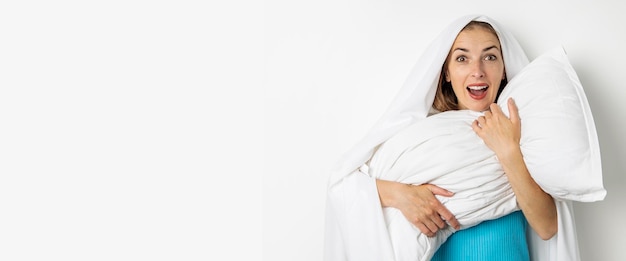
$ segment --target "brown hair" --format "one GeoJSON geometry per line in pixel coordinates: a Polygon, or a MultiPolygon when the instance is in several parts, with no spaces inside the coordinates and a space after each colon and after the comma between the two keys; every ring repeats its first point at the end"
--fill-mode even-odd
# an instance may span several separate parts
{"type": "MultiPolygon", "coordinates": [[[[453,90],[451,83],[446,81],[445,78],[444,72],[447,71],[448,60],[451,53],[449,53],[442,67],[434,101],[432,107],[436,110],[441,112],[451,110],[458,110],[458,101],[456,96],[453,90]]],[[[460,32],[467,30],[472,30],[476,28],[480,28],[485,29],[492,33],[499,41],[499,38],[495,30],[489,23],[478,21],[470,21],[460,32]]],[[[507,82],[506,76],[501,82],[496,98],[497,99],[502,90],[505,86],[507,82]]]]}

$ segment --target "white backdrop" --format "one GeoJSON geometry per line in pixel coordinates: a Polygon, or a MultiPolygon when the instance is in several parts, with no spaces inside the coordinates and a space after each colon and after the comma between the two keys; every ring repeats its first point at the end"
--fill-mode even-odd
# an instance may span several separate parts
{"type": "Polygon", "coordinates": [[[263,123],[261,81],[262,77],[263,5],[260,1],[150,0],[118,0],[96,1],[66,0],[0,1],[0,260],[13,261],[179,260],[184,261],[229,260],[250,260],[261,256],[262,129],[263,123]]]}
{"type": "Polygon", "coordinates": [[[453,19],[466,14],[485,14],[497,20],[517,37],[531,59],[554,46],[563,45],[582,82],[594,115],[601,147],[605,187],[609,193],[603,202],[576,204],[576,218],[582,260],[625,260],[623,247],[626,231],[622,221],[626,213],[626,148],[626,119],[623,115],[626,111],[626,89],[623,85],[626,37],[624,28],[626,4],[618,1],[518,1],[511,3],[493,0],[469,1],[432,1],[427,5],[417,1],[356,1],[310,1],[306,2],[267,0],[265,4],[265,167],[263,185],[263,259],[268,261],[289,260],[322,260],[325,193],[329,166],[342,153],[358,141],[385,110],[424,47],[453,19]]]}

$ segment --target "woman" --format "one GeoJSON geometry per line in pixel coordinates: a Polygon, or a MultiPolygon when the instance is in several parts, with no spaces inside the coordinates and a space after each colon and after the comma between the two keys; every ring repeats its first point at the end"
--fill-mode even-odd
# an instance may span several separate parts
{"type": "MultiPolygon", "coordinates": [[[[542,238],[550,238],[556,231],[556,210],[553,199],[537,185],[526,170],[519,147],[520,127],[514,104],[510,103],[512,119],[508,120],[496,105],[490,113],[489,109],[506,81],[500,43],[496,33],[488,23],[472,21],[460,31],[454,42],[443,67],[442,81],[439,85],[433,106],[437,111],[468,110],[487,113],[474,123],[474,129],[495,152],[500,163],[493,157],[493,153],[483,145],[465,148],[463,139],[477,139],[468,126],[466,132],[457,131],[451,135],[442,134],[453,125],[455,129],[466,126],[464,120],[468,115],[470,120],[477,116],[463,112],[430,117],[406,128],[379,147],[369,163],[370,175],[377,178],[377,186],[383,207],[392,207],[384,210],[393,245],[397,246],[394,241],[409,241],[417,237],[418,244],[411,247],[394,247],[394,257],[404,259],[413,259],[414,255],[432,257],[431,251],[453,231],[440,231],[435,239],[410,233],[411,226],[395,225],[393,209],[397,209],[426,235],[434,236],[438,230],[446,228],[445,222],[433,206],[442,205],[431,193],[419,194],[420,189],[429,190],[423,186],[405,186],[404,183],[421,184],[428,182],[454,190],[459,195],[446,201],[447,213],[462,214],[463,227],[470,226],[482,220],[500,217],[504,210],[513,211],[517,206],[512,192],[525,191],[516,201],[525,213],[531,213],[529,222],[542,238]],[[437,144],[433,147],[418,142],[419,148],[415,149],[414,141],[421,141],[421,137],[435,131],[439,136],[429,138],[428,142],[437,144]],[[440,166],[430,166],[429,161],[439,162],[434,157],[445,157],[452,163],[446,164],[450,169],[440,166]],[[460,180],[470,176],[482,182],[460,180]],[[440,119],[444,120],[439,126],[429,123],[440,119]],[[402,183],[379,179],[402,180],[402,183]],[[514,191],[508,190],[510,181],[514,191]],[[465,164],[458,163],[464,160],[471,160],[465,164]],[[476,201],[472,195],[481,195],[476,201]],[[499,211],[484,211],[487,209],[496,209],[499,211]],[[426,198],[415,197],[426,194],[426,198]],[[421,216],[427,213],[431,216],[421,216]]],[[[460,217],[448,216],[448,220],[460,217]]]]}
{"type": "MultiPolygon", "coordinates": [[[[514,103],[510,102],[511,119],[507,118],[498,107],[492,105],[507,77],[511,78],[529,62],[522,49],[512,36],[502,31],[495,22],[485,16],[469,16],[456,20],[435,40],[421,58],[390,108],[364,140],[348,153],[330,180],[327,219],[326,260],[396,260],[393,243],[389,239],[381,209],[387,207],[398,209],[416,227],[424,234],[432,236],[441,229],[449,225],[458,230],[459,224],[455,217],[434,195],[449,197],[453,194],[443,188],[428,184],[416,186],[392,181],[376,180],[367,175],[367,163],[380,145],[407,126],[428,116],[434,107],[438,111],[465,109],[477,111],[492,110],[474,121],[472,128],[496,154],[502,165],[522,211],[532,229],[544,242],[535,238],[531,243],[534,257],[542,259],[546,258],[562,260],[579,260],[575,238],[566,231],[557,233],[559,225],[568,224],[572,228],[573,224],[566,219],[571,218],[571,211],[567,204],[557,208],[561,210],[558,216],[555,201],[536,184],[528,172],[519,148],[520,126],[514,103]],[[442,68],[431,64],[444,64],[442,68]],[[470,23],[470,21],[480,21],[485,23],[470,23]]],[[[514,230],[523,234],[523,220],[518,212],[500,219],[516,217],[522,229],[514,230]]],[[[485,254],[477,253],[473,260],[489,259],[485,254]]],[[[522,250],[516,260],[528,259],[522,250]]],[[[480,225],[466,231],[481,230],[480,225]]],[[[523,249],[527,242],[519,242],[523,249]]],[[[499,253],[508,256],[512,253],[499,253]]]]}

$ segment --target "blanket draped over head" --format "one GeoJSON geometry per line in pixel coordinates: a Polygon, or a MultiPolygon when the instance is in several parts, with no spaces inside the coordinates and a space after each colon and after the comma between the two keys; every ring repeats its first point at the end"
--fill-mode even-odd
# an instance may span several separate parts
{"type": "MultiPolygon", "coordinates": [[[[333,169],[328,184],[324,257],[326,261],[353,260],[365,261],[370,260],[397,261],[394,252],[394,245],[391,240],[375,182],[375,178],[367,173],[366,164],[372,157],[379,146],[404,129],[427,117],[432,106],[443,63],[456,37],[463,27],[473,20],[490,23],[497,33],[501,44],[507,78],[511,79],[529,63],[527,56],[515,38],[496,22],[488,17],[479,15],[469,15],[457,19],[441,32],[427,48],[411,71],[407,79],[388,109],[361,141],[344,155],[333,169]]],[[[551,240],[543,241],[531,228],[527,232],[532,260],[580,260],[578,249],[571,201],[555,199],[558,215],[558,232],[551,240]]]]}

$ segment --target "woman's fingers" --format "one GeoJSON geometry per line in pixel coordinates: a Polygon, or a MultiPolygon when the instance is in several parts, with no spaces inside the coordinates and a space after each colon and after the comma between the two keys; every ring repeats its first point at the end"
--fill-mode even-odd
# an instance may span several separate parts
{"type": "Polygon", "coordinates": [[[415,220],[412,222],[421,232],[430,237],[434,236],[439,229],[444,228],[446,224],[445,223],[442,219],[438,217],[433,216],[431,217],[425,217],[422,219],[415,220]]]}
{"type": "Polygon", "coordinates": [[[498,155],[502,155],[502,153],[506,153],[508,149],[514,146],[519,146],[521,131],[521,124],[516,106],[512,99],[508,99],[508,106],[510,118],[505,115],[500,106],[495,103],[491,104],[489,112],[485,112],[483,116],[478,117],[472,124],[472,128],[479,137],[483,140],[486,145],[498,155]]]}
{"type": "MultiPolygon", "coordinates": [[[[452,213],[442,204],[438,201],[436,201],[435,210],[438,216],[437,220],[441,221],[439,228],[443,228],[445,225],[445,220],[450,225],[456,229],[459,229],[460,225],[458,221],[452,213]]],[[[454,193],[440,187],[430,184],[429,183],[428,187],[434,195],[438,195],[443,196],[450,197],[454,195],[454,193]]]]}
{"type": "MultiPolygon", "coordinates": [[[[491,111],[486,111],[482,114],[485,115],[481,117],[484,117],[486,119],[490,119],[494,116],[493,115],[491,111]]],[[[493,106],[493,105],[494,104],[490,105],[493,106]]]]}
{"type": "Polygon", "coordinates": [[[456,218],[447,208],[443,207],[439,212],[440,217],[444,219],[449,225],[458,230],[459,228],[460,230],[460,224],[456,218]]]}
{"type": "Polygon", "coordinates": [[[423,224],[425,223],[419,223],[415,224],[414,222],[414,225],[424,234],[429,237],[431,237],[435,235],[436,231],[434,232],[430,230],[430,228],[425,225],[423,224]]]}
{"type": "Polygon", "coordinates": [[[447,197],[450,197],[454,195],[454,193],[452,192],[437,186],[435,185],[430,184],[426,185],[429,189],[434,195],[439,195],[447,197]]]}
{"type": "Polygon", "coordinates": [[[490,106],[490,111],[485,112],[485,114],[486,116],[488,112],[490,115],[494,115],[494,117],[499,117],[504,116],[504,115],[500,107],[496,103],[492,103],[490,106]]]}
{"type": "Polygon", "coordinates": [[[437,221],[434,219],[433,219],[429,222],[425,222],[427,227],[429,228],[432,233],[433,231],[433,236],[439,229],[443,228],[444,224],[442,220],[437,221]]]}
{"type": "Polygon", "coordinates": [[[445,228],[449,224],[458,230],[459,224],[454,216],[438,199],[435,195],[447,197],[454,196],[453,192],[431,184],[424,184],[422,185],[410,185],[403,188],[409,188],[412,192],[406,194],[408,201],[401,200],[405,203],[397,205],[406,218],[410,222],[424,234],[430,237],[434,236],[439,229],[445,228]]]}
{"type": "Polygon", "coordinates": [[[437,231],[444,228],[449,225],[456,229],[460,229],[460,225],[456,218],[444,207],[441,207],[446,210],[440,212],[442,213],[437,212],[433,212],[433,214],[423,219],[412,222],[421,232],[430,237],[434,236],[437,231]]]}
{"type": "Polygon", "coordinates": [[[509,98],[507,102],[508,107],[510,116],[510,120],[511,120],[513,124],[519,124],[520,121],[518,107],[517,107],[513,98],[509,98]]]}

